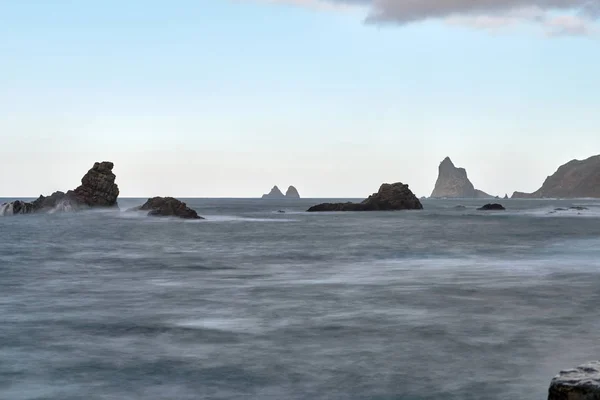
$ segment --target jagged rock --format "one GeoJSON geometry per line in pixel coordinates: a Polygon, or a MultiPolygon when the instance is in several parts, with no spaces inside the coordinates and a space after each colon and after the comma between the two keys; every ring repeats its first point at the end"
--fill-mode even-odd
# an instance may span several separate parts
{"type": "Polygon", "coordinates": [[[393,184],[382,184],[378,192],[372,195],[361,203],[324,203],[311,207],[307,212],[347,211],[384,211],[414,209],[424,209],[418,198],[413,194],[408,185],[400,183],[393,184]]]}
{"type": "Polygon", "coordinates": [[[468,179],[466,170],[463,168],[457,168],[448,156],[439,164],[438,177],[434,189],[430,197],[435,198],[491,198],[494,197],[480,190],[475,189],[473,185],[468,179]]]}
{"type": "Polygon", "coordinates": [[[482,211],[502,211],[506,209],[500,204],[494,203],[490,203],[492,204],[487,204],[477,209],[477,210],[482,211]]]}
{"type": "Polygon", "coordinates": [[[286,192],[285,196],[286,198],[290,198],[299,199],[300,197],[299,193],[295,187],[290,185],[286,192]]]}
{"type": "Polygon", "coordinates": [[[71,190],[66,193],[58,191],[47,197],[42,195],[37,199],[30,203],[19,201],[3,204],[0,208],[0,216],[9,215],[46,212],[48,213],[66,211],[74,211],[82,208],[99,207],[113,207],[117,206],[117,200],[119,192],[118,186],[114,183],[116,178],[112,170],[114,166],[112,162],[103,161],[105,162],[96,162],[92,168],[87,172],[81,180],[82,184],[74,190],[71,190]]]}
{"type": "Polygon", "coordinates": [[[198,215],[196,211],[188,207],[186,203],[180,201],[172,197],[154,197],[149,199],[141,206],[135,208],[131,210],[149,211],[147,215],[151,216],[166,217],[177,217],[185,219],[204,219],[198,215]]]}
{"type": "Polygon", "coordinates": [[[86,174],[81,180],[82,184],[74,190],[67,192],[67,196],[76,199],[77,202],[91,207],[112,207],[117,206],[117,200],[119,193],[118,185],[114,184],[116,177],[112,170],[115,164],[105,161],[100,163],[96,162],[92,168],[86,174]]]}
{"type": "Polygon", "coordinates": [[[505,194],[504,199],[505,200],[509,199],[508,194],[505,194]]]}
{"type": "Polygon", "coordinates": [[[600,198],[600,155],[596,155],[585,160],[573,160],[559,167],[557,171],[546,179],[541,188],[532,193],[514,192],[511,198],[600,198]]]}
{"type": "Polygon", "coordinates": [[[600,400],[600,361],[594,361],[580,366],[576,368],[562,371],[552,379],[549,390],[548,400],[600,400]]]}
{"type": "Polygon", "coordinates": [[[265,194],[261,197],[264,199],[278,199],[285,198],[285,196],[278,187],[279,186],[274,186],[268,194],[265,194]]]}

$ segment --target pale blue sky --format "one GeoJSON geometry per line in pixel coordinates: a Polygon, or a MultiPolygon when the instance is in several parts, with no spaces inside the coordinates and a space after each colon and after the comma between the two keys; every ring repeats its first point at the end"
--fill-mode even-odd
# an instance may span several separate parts
{"type": "MultiPolygon", "coordinates": [[[[563,162],[600,153],[600,43],[593,18],[585,30],[568,31],[566,35],[548,35],[548,26],[527,21],[494,29],[480,25],[506,15],[494,10],[476,20],[471,14],[421,20],[408,24],[364,24],[368,8],[339,9],[247,0],[132,0],[126,1],[0,0],[0,196],[35,196],[75,187],[83,173],[99,160],[113,160],[122,196],[256,197],[276,184],[283,188],[293,183],[304,197],[362,197],[376,190],[381,182],[404,181],[419,195],[429,195],[435,182],[439,162],[446,156],[465,168],[476,187],[495,194],[534,190],[563,162]]],[[[548,10],[553,19],[576,15],[576,9],[548,10]]]]}

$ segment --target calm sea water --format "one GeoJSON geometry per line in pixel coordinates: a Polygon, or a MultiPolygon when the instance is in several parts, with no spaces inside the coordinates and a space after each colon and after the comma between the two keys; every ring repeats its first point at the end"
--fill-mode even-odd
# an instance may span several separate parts
{"type": "MultiPolygon", "coordinates": [[[[600,356],[600,202],[589,200],[567,201],[502,200],[509,210],[503,213],[480,213],[474,209],[481,201],[424,201],[426,210],[420,212],[312,214],[302,212],[316,200],[283,201],[191,199],[187,203],[208,219],[204,221],[159,220],[124,212],[102,211],[73,214],[0,217],[0,399],[369,399],[442,400],[545,399],[551,377],[560,370],[600,356]],[[550,213],[554,208],[581,204],[589,210],[550,213]]],[[[140,204],[141,200],[121,199],[122,208],[140,204]]]]}

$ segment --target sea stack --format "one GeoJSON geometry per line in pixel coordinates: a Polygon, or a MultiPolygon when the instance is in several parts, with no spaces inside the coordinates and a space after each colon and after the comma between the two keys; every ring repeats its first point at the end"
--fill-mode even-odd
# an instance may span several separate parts
{"type": "Polygon", "coordinates": [[[281,191],[278,187],[279,186],[274,186],[268,194],[265,194],[261,197],[264,199],[282,199],[286,197],[281,191]]]}
{"type": "Polygon", "coordinates": [[[293,186],[289,186],[289,187],[286,192],[285,197],[288,198],[295,199],[299,199],[300,197],[298,190],[293,186]]]}
{"type": "Polygon", "coordinates": [[[559,167],[556,172],[545,180],[541,188],[532,193],[514,192],[511,198],[600,198],[600,155],[596,155],[584,160],[573,160],[559,167]]]}
{"type": "Polygon", "coordinates": [[[73,211],[86,208],[117,207],[117,199],[119,194],[119,190],[115,181],[116,177],[112,170],[115,165],[111,162],[105,161],[103,162],[96,162],[93,166],[83,177],[81,181],[81,185],[74,190],[70,190],[66,193],[58,191],[49,196],[40,195],[38,199],[30,203],[19,201],[4,204],[0,206],[0,216],[20,214],[41,213],[48,213],[68,211],[73,211]]]}
{"type": "Polygon", "coordinates": [[[494,197],[480,190],[475,189],[474,185],[470,181],[467,176],[467,171],[463,168],[457,168],[448,156],[440,164],[438,170],[438,177],[433,191],[430,197],[435,198],[491,198],[494,197]]]}
{"type": "Polygon", "coordinates": [[[580,366],[576,368],[562,371],[552,379],[549,390],[548,400],[600,400],[600,361],[594,361],[580,366]]]}
{"type": "Polygon", "coordinates": [[[314,206],[306,211],[310,212],[353,211],[382,211],[405,210],[419,210],[423,209],[422,204],[409,188],[409,186],[399,182],[391,184],[382,184],[378,192],[373,194],[361,203],[325,203],[314,206]]]}

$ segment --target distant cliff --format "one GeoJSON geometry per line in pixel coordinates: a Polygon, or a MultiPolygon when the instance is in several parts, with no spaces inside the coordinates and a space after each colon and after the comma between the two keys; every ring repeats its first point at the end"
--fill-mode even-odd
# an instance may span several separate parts
{"type": "Polygon", "coordinates": [[[596,155],[585,160],[573,160],[559,167],[557,171],[546,179],[541,188],[532,193],[514,192],[511,198],[600,198],[600,155],[596,155]]]}
{"type": "Polygon", "coordinates": [[[438,177],[434,189],[431,195],[432,198],[491,198],[494,197],[480,190],[475,189],[474,185],[468,179],[466,170],[463,168],[457,168],[448,156],[440,163],[438,177]]]}

